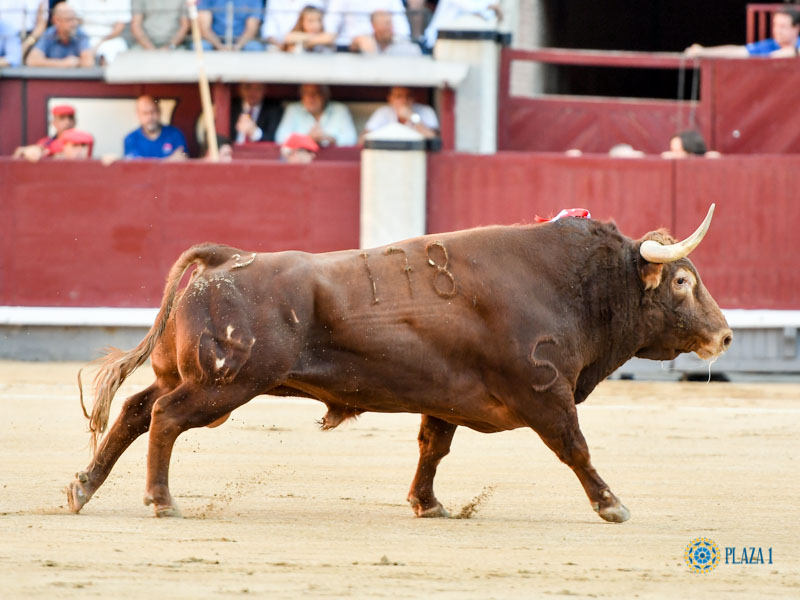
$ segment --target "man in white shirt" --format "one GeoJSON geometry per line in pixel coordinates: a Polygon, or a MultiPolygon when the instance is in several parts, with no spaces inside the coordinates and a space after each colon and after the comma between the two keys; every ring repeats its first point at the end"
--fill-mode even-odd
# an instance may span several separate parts
{"type": "Polygon", "coordinates": [[[426,138],[435,138],[439,132],[439,123],[435,112],[432,107],[414,102],[413,92],[408,87],[396,86],[391,88],[387,97],[387,105],[380,107],[374,112],[365,125],[365,134],[376,130],[390,123],[400,123],[418,132],[426,138]]]}
{"type": "Polygon", "coordinates": [[[475,14],[482,17],[488,21],[502,20],[502,12],[497,0],[439,0],[431,20],[424,34],[425,45],[429,48],[433,48],[438,36],[438,30],[442,25],[451,23],[462,15],[469,14],[475,14]]]}
{"type": "Polygon", "coordinates": [[[379,9],[390,12],[393,17],[393,29],[395,37],[405,40],[410,39],[410,28],[409,23],[402,0],[329,0],[324,21],[324,30],[337,36],[336,43],[337,47],[349,49],[355,37],[372,34],[370,15],[379,9]]]}
{"type": "Polygon", "coordinates": [[[394,35],[392,14],[383,10],[377,10],[371,16],[371,22],[373,30],[372,35],[355,37],[350,50],[367,54],[378,54],[394,56],[420,56],[422,52],[419,45],[407,39],[399,39],[394,35]]]}
{"type": "Polygon", "coordinates": [[[327,86],[308,84],[300,85],[300,101],[292,103],[287,106],[280,123],[275,134],[275,141],[280,144],[284,143],[293,132],[308,135],[320,146],[338,145],[343,146],[351,146],[356,144],[357,138],[356,130],[349,111],[344,104],[330,100],[330,92],[327,86]]]}

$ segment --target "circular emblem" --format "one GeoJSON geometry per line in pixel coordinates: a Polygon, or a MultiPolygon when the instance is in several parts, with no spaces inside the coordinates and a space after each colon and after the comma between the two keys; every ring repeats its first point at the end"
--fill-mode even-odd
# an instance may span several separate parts
{"type": "Polygon", "coordinates": [[[708,573],[714,569],[720,561],[720,553],[718,547],[714,541],[707,538],[696,538],[686,546],[684,556],[685,561],[691,571],[698,573],[708,573]]]}

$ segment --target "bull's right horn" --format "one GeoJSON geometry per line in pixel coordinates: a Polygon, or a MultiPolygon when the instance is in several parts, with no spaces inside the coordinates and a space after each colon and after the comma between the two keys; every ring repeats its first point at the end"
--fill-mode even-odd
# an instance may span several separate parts
{"type": "Polygon", "coordinates": [[[715,204],[711,204],[708,212],[703,222],[694,233],[684,240],[671,245],[663,245],[656,241],[652,240],[646,240],[640,244],[640,253],[643,258],[649,262],[654,263],[667,263],[676,261],[687,256],[697,247],[704,237],[710,225],[711,219],[713,215],[715,204]]]}

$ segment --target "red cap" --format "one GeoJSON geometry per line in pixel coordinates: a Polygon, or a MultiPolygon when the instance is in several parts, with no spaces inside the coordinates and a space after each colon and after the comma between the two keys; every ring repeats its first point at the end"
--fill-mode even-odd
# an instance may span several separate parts
{"type": "Polygon", "coordinates": [[[61,105],[57,105],[52,108],[52,114],[55,116],[75,115],[75,109],[70,105],[63,104],[61,105]]]}
{"type": "Polygon", "coordinates": [[[92,145],[94,140],[92,135],[87,132],[72,128],[63,132],[60,138],[64,144],[68,143],[77,144],[83,144],[92,145]]]}
{"type": "Polygon", "coordinates": [[[314,153],[318,153],[320,149],[317,143],[308,135],[293,133],[287,139],[281,146],[292,149],[303,149],[314,153]]]}

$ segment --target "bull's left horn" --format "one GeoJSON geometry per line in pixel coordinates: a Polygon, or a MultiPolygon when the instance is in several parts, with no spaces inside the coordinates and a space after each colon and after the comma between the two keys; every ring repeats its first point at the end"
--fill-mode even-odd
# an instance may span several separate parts
{"type": "Polygon", "coordinates": [[[649,262],[654,263],[667,263],[676,261],[687,256],[697,247],[704,237],[710,225],[714,210],[716,204],[711,204],[708,212],[703,222],[696,231],[683,241],[670,245],[663,245],[653,240],[645,240],[640,246],[640,253],[643,258],[649,262]]]}

